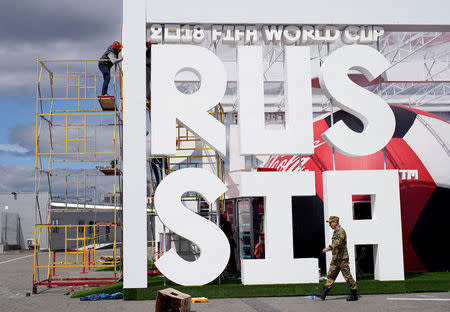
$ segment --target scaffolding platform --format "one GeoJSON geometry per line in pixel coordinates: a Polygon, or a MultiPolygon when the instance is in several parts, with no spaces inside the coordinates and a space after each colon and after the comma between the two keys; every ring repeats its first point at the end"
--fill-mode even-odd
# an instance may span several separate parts
{"type": "Polygon", "coordinates": [[[115,168],[108,166],[96,166],[96,170],[97,169],[106,175],[121,175],[122,173],[122,172],[119,168],[115,168]]]}
{"type": "Polygon", "coordinates": [[[102,108],[103,111],[115,111],[117,108],[115,102],[115,98],[114,96],[104,95],[102,96],[98,96],[97,98],[99,103],[102,108]]]}

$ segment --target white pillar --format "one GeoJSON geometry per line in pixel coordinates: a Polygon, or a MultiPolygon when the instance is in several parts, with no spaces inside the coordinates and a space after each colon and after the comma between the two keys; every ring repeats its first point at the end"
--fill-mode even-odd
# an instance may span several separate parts
{"type": "Polygon", "coordinates": [[[123,167],[124,171],[123,182],[123,220],[124,288],[147,288],[147,268],[146,193],[146,129],[145,82],[146,78],[145,71],[146,11],[146,0],[135,0],[133,1],[123,1],[123,7],[124,39],[123,44],[124,48],[123,75],[123,98],[124,102],[123,109],[123,167]]]}

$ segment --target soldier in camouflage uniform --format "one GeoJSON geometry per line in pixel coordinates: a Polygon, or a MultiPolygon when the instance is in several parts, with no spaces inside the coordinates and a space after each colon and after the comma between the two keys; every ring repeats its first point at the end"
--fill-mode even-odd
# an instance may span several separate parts
{"type": "Polygon", "coordinates": [[[349,266],[349,259],[347,247],[347,239],[345,230],[339,225],[339,217],[331,215],[327,221],[329,225],[334,231],[331,244],[321,252],[325,253],[331,250],[332,252],[332,258],[327,276],[327,281],[321,292],[315,295],[323,300],[324,300],[335,281],[340,271],[344,278],[349,285],[351,293],[348,297],[346,301],[354,301],[358,300],[357,289],[356,283],[351,274],[349,266]]]}

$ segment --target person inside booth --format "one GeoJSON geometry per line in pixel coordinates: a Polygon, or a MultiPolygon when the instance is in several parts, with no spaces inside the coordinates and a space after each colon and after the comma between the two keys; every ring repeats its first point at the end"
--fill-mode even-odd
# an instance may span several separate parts
{"type": "Polygon", "coordinates": [[[228,219],[228,214],[224,213],[220,215],[220,227],[226,236],[229,242],[230,248],[230,255],[228,263],[224,271],[224,276],[227,277],[232,277],[236,275],[237,271],[237,267],[236,263],[235,254],[236,243],[233,237],[233,234],[231,222],[228,219]]]}
{"type": "Polygon", "coordinates": [[[265,257],[265,248],[264,235],[262,232],[259,236],[259,241],[255,246],[255,248],[254,255],[256,259],[264,259],[265,257]]]}

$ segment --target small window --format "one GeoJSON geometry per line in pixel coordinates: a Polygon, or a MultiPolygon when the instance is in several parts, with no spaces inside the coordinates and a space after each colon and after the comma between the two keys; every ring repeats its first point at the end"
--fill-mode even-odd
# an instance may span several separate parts
{"type": "MultiPolygon", "coordinates": [[[[78,232],[81,234],[83,234],[84,230],[84,226],[79,226],[78,228],[78,232]]],[[[84,225],[84,220],[79,220],[78,225],[84,225]]]]}
{"type": "Polygon", "coordinates": [[[353,219],[356,220],[368,220],[372,219],[372,196],[370,195],[353,195],[352,197],[353,211],[353,219]]]}
{"type": "Polygon", "coordinates": [[[88,233],[91,234],[93,233],[93,228],[94,222],[93,221],[89,221],[88,233]]]}
{"type": "MultiPolygon", "coordinates": [[[[55,233],[59,233],[59,227],[52,227],[52,231],[50,232],[55,233]]],[[[59,219],[56,219],[52,220],[51,224],[54,225],[59,225],[59,219]]]]}

